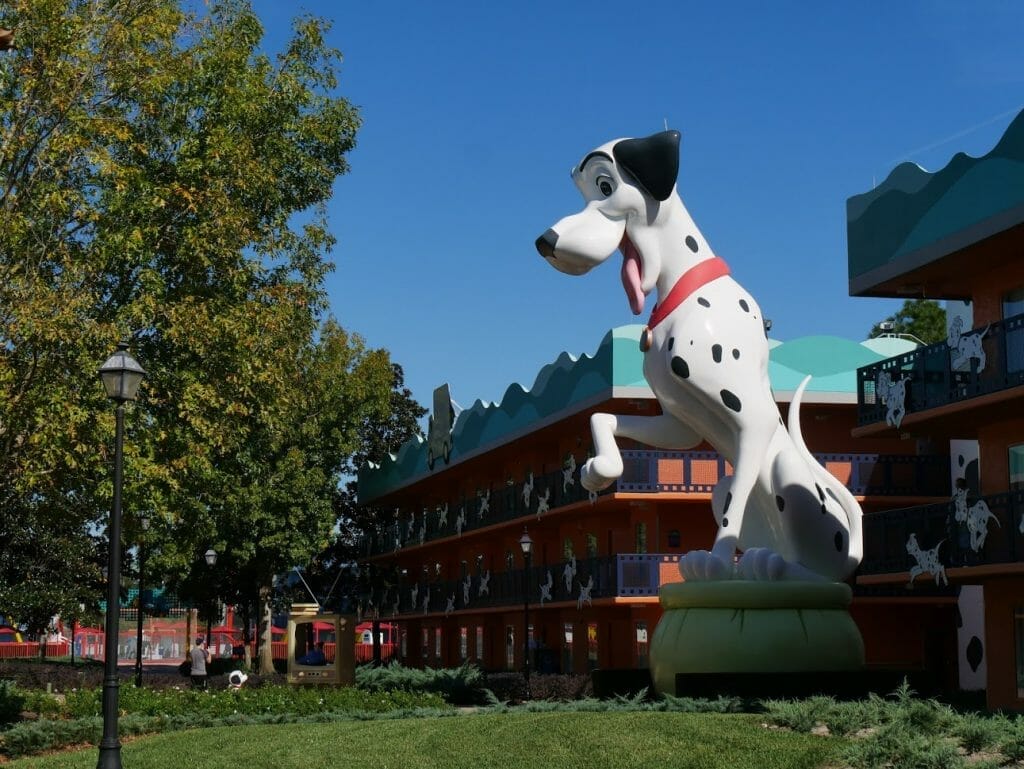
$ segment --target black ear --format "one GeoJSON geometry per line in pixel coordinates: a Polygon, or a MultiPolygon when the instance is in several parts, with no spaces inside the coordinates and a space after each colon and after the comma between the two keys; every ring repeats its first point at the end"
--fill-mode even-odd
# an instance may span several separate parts
{"type": "Polygon", "coordinates": [[[670,196],[678,176],[680,132],[671,130],[658,133],[642,139],[628,139],[618,142],[613,148],[613,155],[619,166],[628,171],[642,189],[657,201],[664,201],[670,196]]]}

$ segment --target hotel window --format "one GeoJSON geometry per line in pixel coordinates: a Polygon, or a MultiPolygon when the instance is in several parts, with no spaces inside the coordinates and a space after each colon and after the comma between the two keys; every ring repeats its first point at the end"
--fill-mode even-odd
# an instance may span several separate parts
{"type": "Polygon", "coordinates": [[[468,658],[468,627],[464,626],[460,626],[460,658],[464,663],[468,658]]]}
{"type": "Polygon", "coordinates": [[[506,569],[510,571],[515,569],[516,563],[515,553],[511,550],[507,550],[505,559],[506,563],[506,569]]]}
{"type": "Polygon", "coordinates": [[[572,537],[565,537],[563,544],[563,561],[570,561],[574,555],[574,547],[572,537]]]}
{"type": "Polygon", "coordinates": [[[476,657],[478,661],[483,662],[485,657],[484,652],[484,630],[483,626],[476,626],[476,657]]]}
{"type": "Polygon", "coordinates": [[[1016,648],[1016,695],[1018,699],[1024,699],[1024,606],[1019,605],[1015,608],[1014,613],[1015,644],[1016,648]]]}
{"type": "Polygon", "coordinates": [[[401,626],[399,630],[400,648],[400,655],[403,660],[407,657],[407,630],[405,626],[401,626]]]}
{"type": "Polygon", "coordinates": [[[505,652],[505,661],[507,670],[516,670],[515,659],[515,652],[516,648],[515,637],[515,628],[511,625],[506,625],[505,652]]]}
{"type": "Polygon", "coordinates": [[[647,553],[647,526],[646,522],[638,522],[635,526],[635,537],[636,541],[635,546],[635,552],[638,554],[643,554],[647,553]]]}
{"type": "Polygon", "coordinates": [[[1009,446],[1008,451],[1009,491],[1015,491],[1024,489],[1024,444],[1018,444],[1009,446]]]}
{"type": "Polygon", "coordinates": [[[595,670],[598,666],[598,625],[595,623],[587,623],[587,650],[588,670],[595,670]]]}
{"type": "Polygon", "coordinates": [[[423,627],[421,630],[421,655],[424,660],[428,659],[430,644],[430,633],[429,628],[423,627]]]}
{"type": "MultiPolygon", "coordinates": [[[[1009,328],[1004,324],[1003,328],[1005,337],[1006,361],[1006,368],[1008,374],[1024,370],[1024,327],[1009,328]]],[[[1024,288],[1017,288],[1003,296],[1003,315],[1004,319],[1024,313],[1024,288]]]]}
{"type": "Polygon", "coordinates": [[[591,532],[586,535],[586,540],[587,558],[595,558],[598,554],[598,543],[597,536],[591,532]]]}
{"type": "Polygon", "coordinates": [[[668,548],[681,548],[681,535],[679,529],[673,529],[668,532],[667,539],[668,548]]]}
{"type": "Polygon", "coordinates": [[[440,662],[442,657],[442,629],[438,626],[435,630],[435,644],[434,655],[438,662],[440,662]]]}
{"type": "Polygon", "coordinates": [[[648,668],[648,633],[646,621],[637,621],[635,624],[635,657],[637,667],[641,669],[648,668]]]}
{"type": "Polygon", "coordinates": [[[563,630],[562,664],[561,669],[563,673],[573,673],[573,643],[574,627],[572,623],[564,623],[563,630]]]}

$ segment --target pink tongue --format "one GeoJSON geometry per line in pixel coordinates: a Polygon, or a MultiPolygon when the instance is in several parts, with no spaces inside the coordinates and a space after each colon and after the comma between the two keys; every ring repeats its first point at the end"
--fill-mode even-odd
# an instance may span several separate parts
{"type": "Polygon", "coordinates": [[[638,315],[643,311],[645,299],[641,286],[641,266],[638,252],[630,241],[624,238],[620,246],[624,257],[621,272],[621,277],[629,305],[634,315],[638,315]]]}

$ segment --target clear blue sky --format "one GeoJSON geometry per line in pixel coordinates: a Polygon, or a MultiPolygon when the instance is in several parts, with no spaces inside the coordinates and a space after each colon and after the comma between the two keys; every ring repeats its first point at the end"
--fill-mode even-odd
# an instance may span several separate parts
{"type": "Polygon", "coordinates": [[[773,321],[772,337],[784,340],[822,332],[858,340],[902,302],[848,297],[844,201],[880,182],[899,161],[911,160],[934,172],[958,152],[987,153],[1024,102],[1024,2],[1003,1],[800,2],[354,2],[255,0],[272,51],[286,37],[292,16],[303,11],[335,21],[329,40],[345,54],[339,92],[359,107],[364,121],[348,174],[339,180],[328,212],[338,242],[329,287],[332,312],[345,327],[363,335],[370,346],[390,349],[418,401],[429,407],[433,387],[447,380],[455,399],[467,408],[477,398],[494,402],[513,381],[529,387],[540,367],[562,352],[593,353],[606,329],[638,320],[630,313],[620,282],[618,257],[579,279],[556,272],[538,256],[532,243],[547,227],[582,204],[567,172],[589,149],[612,138],[653,134],[667,124],[683,133],[678,191],[704,234],[773,321]]]}

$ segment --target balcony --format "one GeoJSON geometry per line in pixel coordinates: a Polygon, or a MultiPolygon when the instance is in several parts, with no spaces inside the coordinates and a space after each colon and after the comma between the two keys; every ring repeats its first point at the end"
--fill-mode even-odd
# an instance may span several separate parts
{"type": "Polygon", "coordinates": [[[998,321],[961,335],[955,348],[944,341],[858,369],[858,425],[863,426],[882,423],[899,427],[905,416],[1009,389],[1024,384],[1024,314],[998,321]]]}
{"type": "MultiPolygon", "coordinates": [[[[529,600],[532,609],[551,603],[573,602],[586,604],[598,599],[614,597],[656,597],[661,584],[678,580],[678,554],[620,554],[531,567],[529,574],[529,600]]],[[[364,612],[374,611],[382,618],[404,616],[448,614],[455,611],[483,609],[497,607],[521,607],[524,602],[524,569],[495,572],[479,569],[459,580],[442,580],[425,571],[418,581],[401,580],[394,586],[377,585],[364,599],[364,612]]]]}
{"type": "Polygon", "coordinates": [[[859,572],[861,576],[890,574],[903,575],[933,557],[939,569],[924,569],[920,581],[942,582],[942,576],[936,577],[935,571],[943,572],[947,569],[1016,563],[1024,557],[1024,491],[1014,491],[989,496],[907,508],[865,515],[863,521],[865,555],[859,572]]]}
{"type": "MultiPolygon", "coordinates": [[[[382,528],[380,532],[362,539],[360,551],[363,557],[373,557],[464,534],[480,528],[528,517],[539,519],[550,512],[571,504],[588,500],[590,496],[580,483],[578,469],[573,473],[563,470],[534,477],[532,484],[522,482],[478,493],[476,497],[453,500],[382,528]]],[[[845,454],[815,454],[818,461],[853,493],[859,495],[916,496],[949,496],[948,458],[940,456],[916,456],[849,453],[845,454]]],[[[655,494],[666,493],[710,493],[720,478],[732,471],[730,465],[716,452],[641,450],[622,451],[624,476],[598,496],[610,493],[655,494]]]]}

